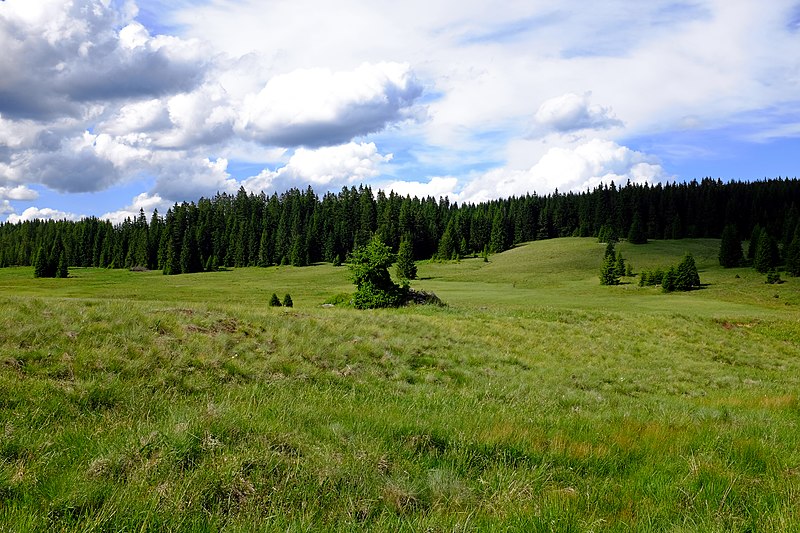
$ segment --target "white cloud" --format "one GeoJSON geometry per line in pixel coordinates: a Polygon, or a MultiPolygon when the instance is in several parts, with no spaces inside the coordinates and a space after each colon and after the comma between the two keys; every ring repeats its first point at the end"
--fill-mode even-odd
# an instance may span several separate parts
{"type": "Polygon", "coordinates": [[[265,170],[256,176],[244,180],[243,184],[247,189],[255,191],[266,190],[281,190],[309,184],[318,188],[331,189],[346,185],[366,182],[379,175],[381,165],[393,159],[391,154],[381,155],[374,143],[357,143],[351,142],[343,145],[314,149],[300,148],[295,151],[285,166],[274,170],[265,170]]]}
{"type": "Polygon", "coordinates": [[[25,209],[21,215],[10,214],[7,221],[12,224],[23,221],[27,221],[36,219],[53,220],[78,220],[84,216],[49,208],[43,208],[31,207],[26,209],[25,209]]]}
{"type": "Polygon", "coordinates": [[[14,187],[0,187],[0,199],[9,200],[16,200],[29,201],[38,199],[39,195],[37,192],[23,185],[19,185],[14,187]]]}
{"type": "Polygon", "coordinates": [[[5,200],[0,200],[0,214],[5,214],[14,213],[14,209],[11,205],[9,201],[4,199],[5,200]]]}
{"type": "Polygon", "coordinates": [[[190,200],[197,200],[200,196],[211,197],[218,192],[235,193],[240,184],[227,172],[228,160],[221,158],[213,160],[207,158],[186,160],[176,157],[161,162],[158,171],[159,176],[151,193],[171,202],[190,200]]]}
{"type": "Polygon", "coordinates": [[[237,128],[243,135],[252,137],[265,144],[281,146],[326,146],[346,142],[355,137],[382,130],[389,124],[406,118],[408,110],[422,91],[408,64],[390,63],[364,64],[352,71],[333,72],[328,69],[299,69],[289,73],[273,77],[260,92],[246,98],[237,128]]]}
{"type": "Polygon", "coordinates": [[[571,148],[553,147],[534,165],[526,170],[496,169],[488,172],[467,184],[458,196],[462,201],[479,202],[492,198],[522,195],[534,191],[541,194],[550,193],[557,189],[561,192],[582,191],[596,187],[601,183],[622,185],[629,181],[640,184],[661,182],[669,177],[654,157],[607,140],[593,139],[571,148]]]}
{"type": "Polygon", "coordinates": [[[429,197],[438,198],[447,196],[454,200],[459,197],[455,191],[458,185],[458,180],[456,177],[449,176],[445,177],[433,177],[428,182],[412,181],[395,181],[380,186],[381,190],[392,191],[402,196],[409,196],[422,198],[429,197]]]}
{"type": "Polygon", "coordinates": [[[578,95],[574,93],[568,93],[547,100],[541,104],[534,117],[536,124],[546,131],[564,133],[590,129],[599,130],[622,126],[622,122],[614,116],[610,108],[591,103],[591,92],[587,92],[582,95],[578,95]]]}
{"type": "Polygon", "coordinates": [[[109,212],[104,214],[99,218],[108,220],[115,224],[121,223],[127,218],[133,220],[139,216],[142,208],[148,217],[148,222],[154,210],[158,210],[161,215],[165,215],[171,204],[162,198],[157,194],[142,193],[133,198],[131,204],[120,210],[109,212]]]}

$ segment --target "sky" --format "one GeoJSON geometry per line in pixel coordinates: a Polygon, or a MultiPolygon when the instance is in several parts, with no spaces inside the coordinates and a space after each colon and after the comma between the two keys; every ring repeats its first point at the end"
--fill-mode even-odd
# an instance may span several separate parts
{"type": "Polygon", "coordinates": [[[361,184],[403,195],[443,197],[462,203],[533,193],[584,191],[603,183],[663,183],[712,177],[725,181],[797,176],[800,147],[800,0],[595,1],[377,0],[1,0],[0,9],[0,221],[97,216],[119,222],[141,210],[165,212],[172,204],[240,190],[271,193],[310,186],[319,194],[361,184]]]}

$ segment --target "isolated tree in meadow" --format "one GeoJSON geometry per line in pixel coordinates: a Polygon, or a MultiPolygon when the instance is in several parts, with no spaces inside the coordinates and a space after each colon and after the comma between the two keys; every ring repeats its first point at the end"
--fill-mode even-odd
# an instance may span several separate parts
{"type": "Polygon", "coordinates": [[[269,302],[269,306],[272,307],[279,307],[281,306],[281,302],[279,298],[276,293],[272,293],[272,295],[269,302]]]}
{"type": "Polygon", "coordinates": [[[700,280],[695,261],[692,255],[687,253],[675,270],[675,290],[682,291],[686,291],[700,287],[700,280]]]}
{"type": "Polygon", "coordinates": [[[618,285],[620,282],[620,278],[618,274],[615,253],[610,255],[606,255],[603,261],[600,274],[600,285],[618,285]]]}
{"type": "Polygon", "coordinates": [[[374,235],[366,245],[356,248],[349,256],[348,263],[353,281],[357,289],[353,299],[355,308],[364,309],[400,306],[403,303],[406,291],[392,281],[388,269],[393,263],[395,258],[390,249],[383,242],[378,235],[374,235]]]}
{"type": "Polygon", "coordinates": [[[760,235],[753,259],[753,267],[760,273],[765,273],[777,266],[779,261],[779,253],[776,240],[769,234],[763,230],[760,235]]]}
{"type": "Polygon", "coordinates": [[[413,247],[410,239],[404,238],[400,243],[397,258],[396,269],[397,275],[400,279],[411,280],[416,279],[417,273],[417,268],[413,256],[413,247]]]}
{"type": "Polygon", "coordinates": [[[738,267],[743,261],[743,253],[741,243],[738,237],[735,225],[727,225],[724,229],[722,234],[719,253],[719,259],[720,265],[726,268],[738,267]]]}
{"type": "Polygon", "coordinates": [[[293,307],[293,301],[289,293],[287,293],[284,297],[282,304],[285,307],[293,307]]]}

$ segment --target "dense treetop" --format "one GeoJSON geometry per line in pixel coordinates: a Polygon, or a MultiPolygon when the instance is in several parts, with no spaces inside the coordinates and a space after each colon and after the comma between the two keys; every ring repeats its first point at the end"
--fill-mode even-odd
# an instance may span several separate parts
{"type": "Polygon", "coordinates": [[[32,265],[40,248],[51,250],[62,245],[69,265],[121,268],[140,266],[172,273],[192,272],[223,266],[237,267],[282,264],[303,265],[345,257],[376,234],[396,253],[402,240],[407,239],[416,259],[436,257],[447,259],[488,251],[496,254],[520,242],[566,236],[597,236],[602,230],[620,236],[634,236],[635,240],[695,237],[719,238],[727,225],[741,238],[748,235],[757,224],[787,250],[797,229],[800,182],[796,179],[779,179],[751,182],[728,182],[706,179],[696,182],[651,185],[599,186],[590,192],[542,195],[533,194],[474,204],[453,204],[446,198],[421,198],[374,192],[368,187],[353,187],[319,197],[311,188],[269,195],[248,193],[242,188],[236,195],[222,194],[189,203],[176,204],[164,215],[154,212],[149,219],[145,213],[116,225],[93,217],[78,221],[30,221],[0,224],[0,266],[32,265]]]}

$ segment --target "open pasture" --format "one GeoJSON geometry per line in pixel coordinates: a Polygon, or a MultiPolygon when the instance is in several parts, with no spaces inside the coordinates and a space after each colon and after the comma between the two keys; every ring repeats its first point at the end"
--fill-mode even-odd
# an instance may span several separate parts
{"type": "Polygon", "coordinates": [[[252,268],[177,276],[117,270],[73,269],[68,279],[33,279],[30,267],[0,270],[0,531],[89,530],[292,531],[787,531],[800,529],[800,287],[797,277],[772,286],[750,269],[721,269],[717,264],[717,240],[655,241],[645,246],[618,245],[635,270],[677,263],[686,250],[695,255],[704,289],[668,296],[626,277],[622,286],[601,287],[597,278],[604,246],[588,238],[532,242],[492,257],[451,263],[421,262],[414,288],[436,292],[449,306],[369,311],[322,307],[324,301],[353,290],[346,268],[329,266],[252,268]],[[291,294],[295,308],[268,308],[271,293],[291,294]]]}

